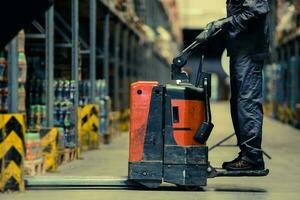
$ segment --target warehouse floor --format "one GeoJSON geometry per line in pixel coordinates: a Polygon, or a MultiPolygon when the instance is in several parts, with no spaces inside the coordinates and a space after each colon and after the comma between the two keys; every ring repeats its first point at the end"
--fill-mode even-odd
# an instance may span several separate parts
{"type": "MultiPolygon", "coordinates": [[[[264,150],[272,156],[272,160],[265,159],[267,167],[271,170],[270,176],[263,178],[220,178],[209,180],[208,185],[203,191],[195,192],[176,191],[174,187],[167,187],[156,191],[134,190],[68,190],[48,191],[44,190],[38,191],[27,191],[26,193],[10,194],[1,195],[1,200],[27,200],[70,199],[74,200],[85,199],[93,200],[100,199],[112,200],[125,199],[142,199],[146,200],[155,199],[220,199],[224,200],[231,199],[254,199],[259,200],[270,199],[299,199],[300,193],[300,172],[299,168],[300,164],[299,154],[300,150],[300,131],[287,126],[270,119],[265,119],[264,134],[264,150]]],[[[61,167],[59,172],[51,175],[84,175],[88,176],[97,175],[126,176],[127,172],[128,144],[128,135],[123,133],[120,137],[116,138],[112,144],[107,146],[102,146],[101,150],[87,152],[83,154],[84,160],[79,160],[61,167]]],[[[233,132],[230,119],[230,115],[228,104],[222,103],[214,103],[213,110],[215,127],[214,132],[209,143],[210,146],[233,132]]],[[[216,166],[220,166],[222,161],[232,159],[237,152],[237,148],[222,147],[214,150],[209,154],[211,163],[216,166]]],[[[225,144],[234,144],[236,140],[232,139],[225,144]]]]}

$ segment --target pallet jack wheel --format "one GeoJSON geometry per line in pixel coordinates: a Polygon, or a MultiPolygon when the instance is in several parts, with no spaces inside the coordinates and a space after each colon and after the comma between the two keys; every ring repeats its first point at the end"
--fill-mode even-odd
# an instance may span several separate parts
{"type": "Polygon", "coordinates": [[[199,191],[203,188],[202,187],[198,186],[188,186],[176,185],[180,190],[189,191],[199,191]]]}

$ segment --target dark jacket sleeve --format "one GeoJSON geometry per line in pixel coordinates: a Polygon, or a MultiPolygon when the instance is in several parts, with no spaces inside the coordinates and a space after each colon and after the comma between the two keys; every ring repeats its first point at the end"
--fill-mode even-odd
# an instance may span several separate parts
{"type": "Polygon", "coordinates": [[[269,9],[268,0],[245,0],[243,4],[242,5],[242,12],[229,17],[231,18],[230,22],[231,28],[234,30],[235,34],[247,30],[247,26],[249,22],[260,17],[260,16],[265,15],[269,12],[269,9]]]}

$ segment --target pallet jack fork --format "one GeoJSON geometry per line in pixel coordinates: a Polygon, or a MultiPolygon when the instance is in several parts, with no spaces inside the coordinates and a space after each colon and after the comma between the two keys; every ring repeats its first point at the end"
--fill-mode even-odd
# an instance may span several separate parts
{"type": "Polygon", "coordinates": [[[149,189],[159,188],[162,182],[174,184],[182,188],[190,189],[199,188],[207,185],[207,179],[218,177],[267,176],[270,170],[248,171],[228,171],[212,167],[208,160],[208,149],[206,143],[213,128],[210,106],[210,74],[202,73],[202,64],[203,56],[201,56],[201,60],[197,74],[197,79],[195,85],[191,85],[188,74],[182,69],[186,64],[189,57],[195,49],[203,44],[197,41],[195,41],[178,56],[173,60],[172,69],[172,79],[176,83],[161,85],[157,82],[136,82],[131,85],[131,96],[130,139],[128,171],[128,177],[53,177],[25,177],[25,184],[28,189],[45,188],[134,188],[145,187],[149,189]]]}

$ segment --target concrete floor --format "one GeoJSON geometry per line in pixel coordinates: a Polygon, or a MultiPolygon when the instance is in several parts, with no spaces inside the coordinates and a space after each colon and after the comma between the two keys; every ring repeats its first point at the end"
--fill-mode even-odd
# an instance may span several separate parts
{"type": "MultiPolygon", "coordinates": [[[[220,199],[224,200],[243,199],[247,200],[253,199],[260,200],[271,199],[300,199],[300,161],[299,157],[300,147],[300,131],[270,119],[265,119],[263,142],[263,146],[265,151],[272,156],[272,160],[265,159],[266,165],[271,171],[269,176],[262,178],[218,178],[209,180],[208,185],[203,191],[196,192],[176,191],[176,187],[165,187],[156,191],[134,190],[86,190],[28,191],[24,193],[6,194],[0,194],[0,200],[27,200],[70,199],[74,200],[85,199],[94,200],[98,199],[115,200],[121,199],[123,200],[128,199],[132,200],[137,199],[142,199],[146,200],[155,199],[207,199],[211,200],[220,199]]],[[[67,176],[78,175],[91,176],[95,175],[114,176],[126,176],[127,172],[128,144],[128,134],[123,134],[114,140],[113,144],[106,146],[102,146],[101,150],[87,152],[83,154],[84,160],[80,160],[61,166],[58,173],[46,175],[63,175],[67,176]]],[[[211,145],[233,132],[228,104],[222,103],[214,103],[212,109],[214,117],[215,128],[210,140],[209,145],[211,145]]],[[[219,167],[224,160],[229,160],[236,156],[237,148],[222,147],[214,150],[209,154],[212,165],[219,167]]],[[[234,138],[229,141],[225,144],[235,144],[234,138]]]]}

